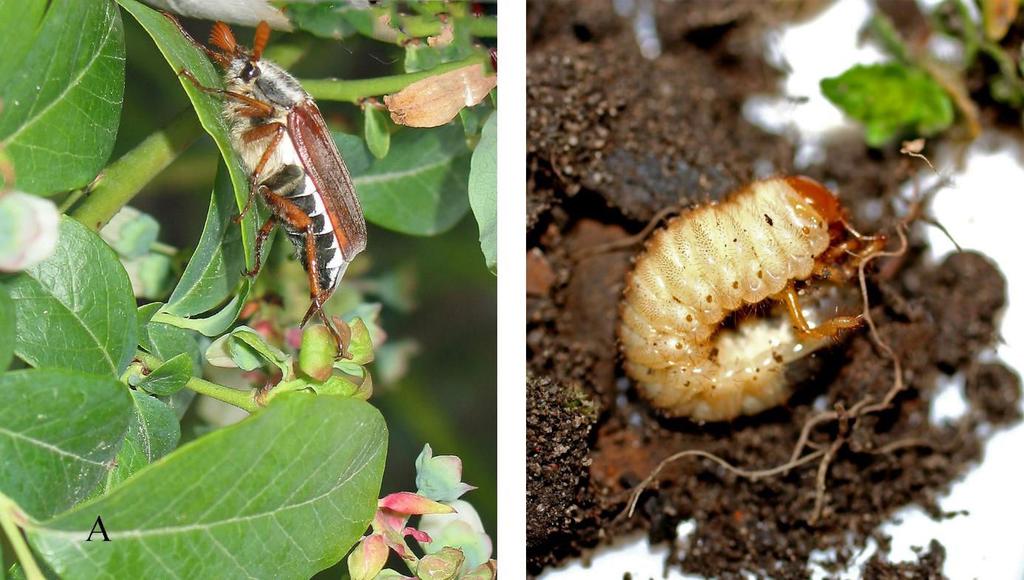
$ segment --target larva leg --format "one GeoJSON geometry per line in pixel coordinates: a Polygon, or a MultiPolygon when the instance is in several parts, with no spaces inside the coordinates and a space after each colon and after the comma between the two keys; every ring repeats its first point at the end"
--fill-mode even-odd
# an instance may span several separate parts
{"type": "Polygon", "coordinates": [[[816,338],[831,338],[845,329],[855,328],[862,323],[862,316],[837,316],[826,320],[812,328],[804,316],[801,309],[798,296],[792,281],[781,294],[776,296],[777,300],[784,302],[793,323],[800,333],[816,338]]]}
{"type": "Polygon", "coordinates": [[[285,124],[275,122],[253,128],[242,135],[243,141],[248,143],[269,136],[271,139],[258,162],[254,168],[250,177],[250,194],[245,205],[239,214],[234,217],[234,222],[239,223],[250,209],[257,194],[256,184],[259,180],[260,175],[284,135],[286,128],[285,124]]]}
{"type": "Polygon", "coordinates": [[[255,241],[255,264],[252,270],[243,271],[243,275],[250,277],[255,277],[259,272],[261,267],[262,249],[264,242],[270,234],[277,222],[277,218],[271,215],[261,227],[257,234],[255,241]]]}

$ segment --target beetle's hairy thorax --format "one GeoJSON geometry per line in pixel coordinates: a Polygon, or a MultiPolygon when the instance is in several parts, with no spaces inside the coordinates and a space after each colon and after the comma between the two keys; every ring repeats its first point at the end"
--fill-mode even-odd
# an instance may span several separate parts
{"type": "MultiPolygon", "coordinates": [[[[273,123],[279,123],[286,126],[288,115],[294,106],[310,98],[293,77],[276,65],[266,60],[259,60],[257,65],[262,74],[247,83],[241,78],[240,72],[246,63],[247,59],[235,59],[225,72],[225,89],[244,95],[273,106],[273,113],[264,117],[253,117],[245,114],[247,107],[245,103],[232,99],[225,100],[225,118],[228,123],[233,147],[241,155],[243,164],[250,173],[257,165],[270,137],[247,143],[243,138],[243,134],[256,127],[273,123]]],[[[285,160],[275,153],[264,167],[263,175],[275,174],[285,160]]],[[[286,134],[281,140],[290,138],[286,134]]]]}

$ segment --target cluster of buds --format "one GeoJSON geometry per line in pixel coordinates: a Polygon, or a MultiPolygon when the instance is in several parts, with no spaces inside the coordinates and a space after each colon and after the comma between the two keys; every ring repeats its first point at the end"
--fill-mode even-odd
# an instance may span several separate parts
{"type": "Polygon", "coordinates": [[[0,191],[0,272],[17,272],[30,268],[54,254],[57,245],[60,214],[53,202],[47,199],[16,191],[0,191]]]}
{"type": "Polygon", "coordinates": [[[397,492],[380,499],[370,534],[364,537],[348,557],[349,574],[353,580],[363,580],[399,578],[445,580],[494,580],[498,563],[490,558],[493,548],[490,537],[485,533],[479,516],[471,504],[458,498],[475,487],[462,482],[462,462],[457,456],[433,456],[430,446],[426,445],[416,461],[416,475],[417,492],[397,492]],[[408,576],[385,566],[392,551],[403,561],[412,575],[408,576]],[[417,541],[424,554],[418,557],[406,542],[408,536],[417,541]],[[418,527],[408,526],[411,516],[420,516],[418,527]]]}

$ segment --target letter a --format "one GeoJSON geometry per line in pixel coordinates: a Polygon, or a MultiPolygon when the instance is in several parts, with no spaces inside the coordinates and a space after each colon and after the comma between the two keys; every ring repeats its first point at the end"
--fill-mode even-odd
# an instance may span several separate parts
{"type": "Polygon", "coordinates": [[[102,535],[103,541],[108,542],[110,541],[101,518],[102,517],[98,516],[86,541],[92,541],[92,536],[98,533],[102,535]]]}

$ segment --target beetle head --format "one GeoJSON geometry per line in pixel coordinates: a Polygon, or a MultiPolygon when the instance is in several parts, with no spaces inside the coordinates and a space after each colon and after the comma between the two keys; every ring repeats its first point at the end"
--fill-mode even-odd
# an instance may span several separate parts
{"type": "Polygon", "coordinates": [[[209,41],[220,51],[210,54],[218,63],[230,73],[246,83],[250,83],[260,76],[260,61],[265,47],[269,38],[270,30],[268,24],[261,20],[256,29],[253,42],[253,47],[251,51],[237,42],[229,26],[223,22],[217,21],[211,30],[209,41]]]}

